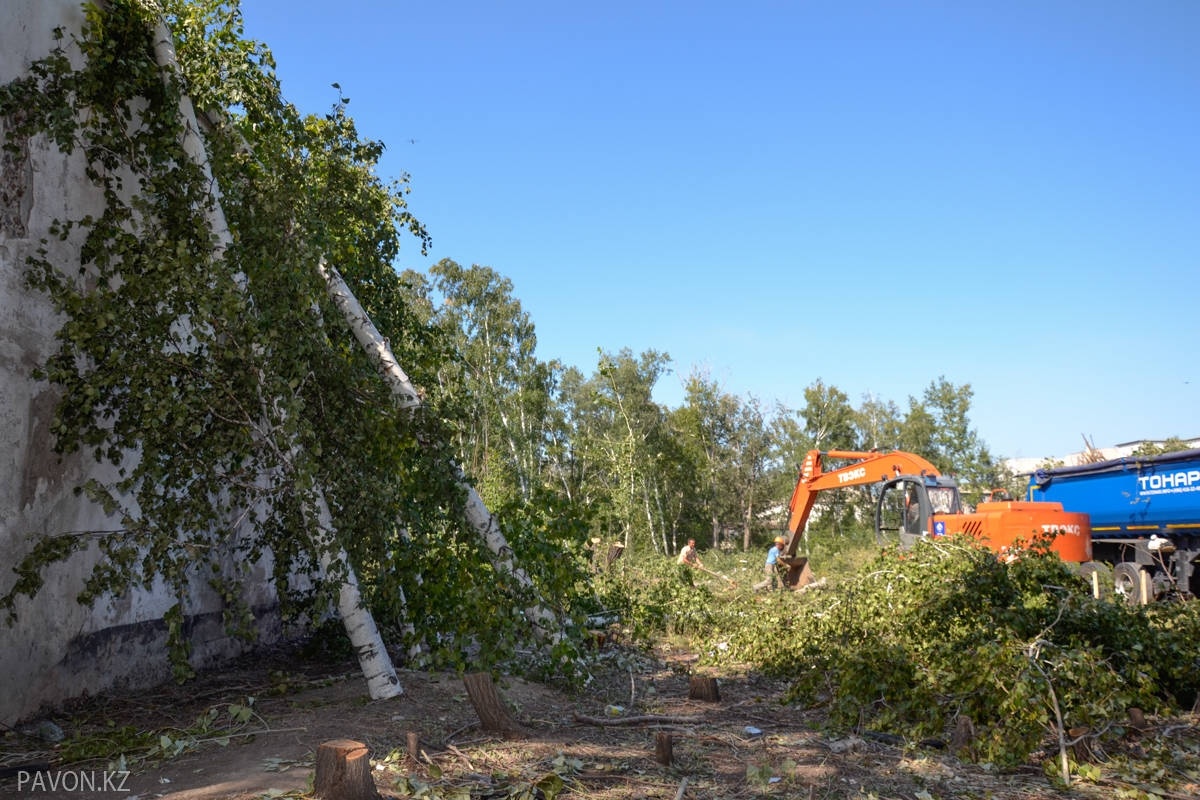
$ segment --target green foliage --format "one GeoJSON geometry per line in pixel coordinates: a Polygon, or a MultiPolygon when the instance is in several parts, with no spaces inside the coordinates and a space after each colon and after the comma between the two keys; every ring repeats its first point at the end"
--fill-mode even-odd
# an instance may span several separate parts
{"type": "Polygon", "coordinates": [[[1113,735],[1127,708],[1166,709],[1195,698],[1197,612],[1192,604],[1176,604],[1146,609],[1094,600],[1074,572],[1043,547],[1034,547],[1009,564],[969,541],[927,541],[908,553],[886,553],[832,590],[788,597],[786,603],[764,603],[753,597],[717,606],[706,650],[713,661],[751,664],[768,673],[793,679],[788,700],[827,708],[832,725],[888,731],[916,738],[945,735],[959,715],[971,718],[977,733],[975,756],[1004,767],[1026,760],[1060,724],[1113,735]]]}
{"type": "Polygon", "coordinates": [[[976,500],[978,495],[996,486],[1001,479],[996,462],[970,422],[969,413],[973,391],[970,384],[957,385],[940,376],[925,389],[921,402],[909,397],[909,411],[900,427],[902,449],[918,453],[930,460],[942,473],[958,475],[971,501],[976,500]]]}
{"type": "MultiPolygon", "coordinates": [[[[55,351],[40,372],[62,395],[51,426],[60,453],[79,452],[111,467],[112,479],[93,480],[79,490],[114,518],[114,530],[33,537],[13,587],[0,601],[12,613],[17,597],[38,592],[44,570],[89,545],[101,553],[78,600],[83,603],[163,581],[178,601],[167,615],[172,661],[181,680],[190,673],[185,632],[197,586],[209,586],[224,602],[228,632],[250,636],[249,615],[238,589],[251,567],[269,553],[282,609],[289,618],[320,619],[331,606],[347,566],[356,569],[368,600],[404,630],[417,619],[415,638],[438,642],[453,655],[507,653],[529,637],[527,592],[494,568],[478,537],[463,530],[461,492],[448,443],[456,406],[439,403],[437,373],[451,347],[391,268],[405,232],[426,248],[429,236],[406,209],[407,178],[385,186],[374,173],[383,145],[360,138],[342,97],[326,116],[302,117],[281,98],[270,51],[244,39],[236,1],[163,2],[164,18],[175,39],[179,72],[159,66],[154,50],[155,8],[135,0],[86,5],[86,28],[0,92],[8,147],[43,132],[64,152],[81,154],[103,210],[55,224],[49,234],[80,248],[79,264],[58,264],[47,241],[27,265],[29,286],[46,294],[64,319],[55,351]],[[322,257],[337,267],[418,385],[431,387],[426,412],[400,412],[330,300],[316,267],[322,257]],[[185,91],[207,118],[205,145],[228,231],[217,213],[210,176],[183,152],[180,107],[185,91]],[[334,531],[319,529],[320,501],[328,502],[334,531]],[[349,557],[320,570],[321,560],[345,552],[349,557]],[[400,601],[403,591],[414,605],[410,613],[400,601]]],[[[550,588],[578,582],[570,570],[554,572],[535,556],[541,544],[532,530],[518,538],[550,588]]],[[[546,522],[556,514],[549,505],[527,520],[546,522]]]]}
{"type": "Polygon", "coordinates": [[[634,558],[627,556],[614,562],[610,568],[595,575],[592,584],[597,610],[617,612],[622,623],[636,640],[647,641],[653,636],[664,634],[698,634],[710,626],[714,596],[696,570],[676,564],[673,559],[653,556],[634,558]]]}
{"type": "Polygon", "coordinates": [[[223,703],[208,707],[190,726],[147,730],[128,725],[118,726],[113,723],[95,730],[89,730],[66,739],[60,746],[58,755],[62,763],[67,765],[93,761],[105,761],[123,770],[145,764],[164,761],[211,744],[226,746],[239,738],[253,735],[269,727],[254,709],[254,698],[250,697],[241,702],[223,703]]]}
{"type": "Polygon", "coordinates": [[[1144,442],[1137,447],[1131,455],[1136,456],[1152,456],[1165,454],[1190,449],[1192,445],[1188,441],[1176,436],[1172,436],[1160,442],[1144,442]]]}

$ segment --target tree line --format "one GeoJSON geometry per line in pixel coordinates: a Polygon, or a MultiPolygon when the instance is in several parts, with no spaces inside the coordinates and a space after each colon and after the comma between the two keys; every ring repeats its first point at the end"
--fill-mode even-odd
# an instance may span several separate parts
{"type": "MultiPolygon", "coordinates": [[[[464,267],[449,259],[436,263],[426,275],[409,270],[400,275],[409,308],[416,308],[443,344],[446,357],[437,369],[438,406],[453,432],[453,445],[491,507],[513,510],[552,496],[581,520],[590,536],[636,551],[671,553],[690,537],[715,546],[750,549],[759,534],[778,528],[805,453],[810,449],[841,450],[903,449],[923,455],[944,473],[958,475],[970,496],[1011,481],[970,422],[972,388],[938,376],[919,397],[908,397],[904,406],[870,395],[855,406],[845,392],[816,376],[804,391],[804,407],[794,408],[731,392],[698,368],[686,376],[684,401],[674,409],[654,401],[654,386],[675,368],[668,354],[657,350],[601,352],[590,375],[577,366],[537,359],[535,326],[507,278],[487,266],[464,267]]],[[[850,500],[829,499],[834,510],[847,511],[850,500]]]]}

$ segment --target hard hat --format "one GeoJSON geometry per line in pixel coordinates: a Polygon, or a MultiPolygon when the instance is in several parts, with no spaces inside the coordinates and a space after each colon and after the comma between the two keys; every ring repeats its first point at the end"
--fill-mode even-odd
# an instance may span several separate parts
{"type": "Polygon", "coordinates": [[[780,544],[785,544],[786,540],[781,536],[776,536],[774,540],[775,543],[780,544]]]}

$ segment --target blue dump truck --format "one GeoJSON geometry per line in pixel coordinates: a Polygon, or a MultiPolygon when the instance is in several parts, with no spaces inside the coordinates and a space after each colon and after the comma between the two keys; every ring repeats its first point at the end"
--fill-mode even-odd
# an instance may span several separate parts
{"type": "Polygon", "coordinates": [[[1145,603],[1167,597],[1200,597],[1200,479],[1200,448],[1154,456],[1123,458],[1076,466],[1038,470],[1029,478],[1028,500],[1060,502],[1066,511],[1085,512],[1090,516],[1093,561],[1083,564],[1082,571],[1101,589],[1123,594],[1129,602],[1145,603]]]}

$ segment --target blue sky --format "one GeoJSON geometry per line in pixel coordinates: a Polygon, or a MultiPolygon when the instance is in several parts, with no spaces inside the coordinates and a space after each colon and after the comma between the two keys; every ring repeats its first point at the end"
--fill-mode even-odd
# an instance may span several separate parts
{"type": "Polygon", "coordinates": [[[591,2],[328,0],[241,0],[247,35],[273,49],[285,97],[306,112],[326,112],[343,90],[362,136],[386,143],[381,177],[411,176],[410,207],[434,238],[427,258],[411,240],[397,267],[423,269],[443,258],[490,267],[508,278],[537,329],[539,356],[594,371],[598,349],[668,352],[676,370],[656,387],[659,402],[677,406],[687,374],[701,369],[730,393],[801,408],[804,388],[819,379],[844,391],[856,406],[869,394],[902,406],[939,376],[974,389],[972,421],[994,455],[1037,458],[1078,451],[1085,436],[1101,447],[1137,439],[1200,434],[1200,3],[1193,0],[1071,0],[764,2],[591,2]]]}

